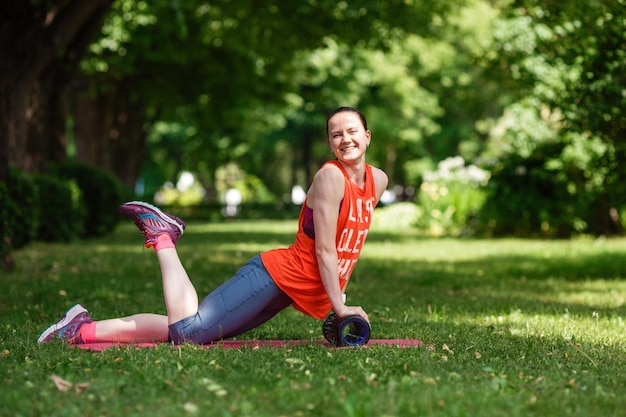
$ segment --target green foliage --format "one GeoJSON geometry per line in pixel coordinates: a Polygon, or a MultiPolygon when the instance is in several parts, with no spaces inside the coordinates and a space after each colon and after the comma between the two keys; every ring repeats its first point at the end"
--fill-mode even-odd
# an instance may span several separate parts
{"type": "Polygon", "coordinates": [[[401,202],[381,207],[377,207],[372,222],[372,229],[390,232],[396,232],[414,229],[420,215],[421,211],[413,202],[401,202]]]}
{"type": "Polygon", "coordinates": [[[173,181],[183,169],[197,174],[208,187],[212,185],[214,168],[234,160],[266,183],[274,195],[282,195],[298,184],[306,187],[309,174],[324,156],[323,120],[326,113],[341,104],[360,105],[378,122],[379,142],[371,149],[372,161],[392,169],[403,183],[403,163],[417,154],[421,157],[424,138],[441,129],[432,118],[442,114],[436,95],[420,84],[424,73],[434,76],[440,69],[430,63],[446,61],[456,55],[454,45],[434,46],[420,37],[429,38],[446,26],[446,15],[470,2],[424,0],[417,2],[396,1],[355,4],[326,0],[314,2],[282,2],[263,8],[250,1],[204,3],[193,1],[182,2],[125,0],[115,2],[103,26],[102,35],[91,47],[81,66],[93,91],[121,89],[120,94],[132,94],[138,110],[133,119],[145,118],[149,129],[149,154],[151,166],[167,160],[162,166],[165,181],[173,181]],[[280,150],[282,139],[294,147],[286,157],[280,150]],[[270,160],[277,169],[266,169],[270,160]],[[319,140],[319,146],[310,145],[313,140],[319,140]],[[385,138],[394,138],[384,146],[385,138]],[[163,124],[174,128],[162,130],[163,124]]]}
{"type": "MultiPolygon", "coordinates": [[[[22,248],[36,240],[51,241],[68,241],[81,235],[85,226],[86,200],[82,197],[82,191],[78,187],[76,179],[59,179],[53,175],[33,174],[27,174],[17,168],[9,168],[9,180],[7,184],[1,184],[0,207],[2,218],[2,242],[0,246],[0,253],[3,257],[7,255],[13,250],[22,248]]],[[[88,184],[89,175],[86,173],[92,169],[83,169],[75,173],[77,177],[82,175],[80,183],[84,186],[88,184]]],[[[95,183],[89,183],[96,190],[105,190],[107,183],[101,181],[101,186],[95,183]]],[[[90,196],[97,205],[101,202],[92,191],[90,196]]],[[[61,169],[55,173],[62,175],[70,175],[70,172],[61,169]]],[[[106,196],[106,191],[101,194],[106,196]]]]}
{"type": "Polygon", "coordinates": [[[490,129],[488,146],[483,156],[489,159],[517,155],[523,158],[529,157],[538,146],[559,142],[559,131],[562,124],[560,112],[553,112],[537,98],[526,98],[507,107],[495,125],[490,129]]]}
{"type": "MultiPolygon", "coordinates": [[[[372,230],[348,288],[348,301],[363,306],[369,314],[375,338],[418,338],[428,346],[412,349],[370,346],[356,349],[325,349],[315,344],[321,337],[321,323],[290,309],[241,338],[305,340],[312,343],[290,348],[231,349],[163,346],[153,349],[126,347],[99,352],[84,351],[60,344],[36,345],[37,335],[76,301],[84,304],[98,320],[143,312],[165,313],[155,254],[140,247],[142,238],[130,221],[110,236],[62,245],[36,243],[15,254],[21,269],[2,276],[4,287],[0,294],[0,416],[62,415],[66,417],[112,415],[145,416],[209,415],[214,416],[323,416],[552,417],[620,416],[626,408],[624,347],[626,343],[626,310],[623,260],[626,256],[626,239],[589,239],[555,240],[501,239],[497,240],[426,238],[408,232],[382,233],[372,230]],[[73,384],[69,390],[61,393],[51,379],[52,373],[73,384]]],[[[292,222],[230,222],[190,224],[177,249],[201,295],[213,289],[258,251],[291,244],[296,225],[292,222]]]]}
{"type": "Polygon", "coordinates": [[[216,169],[215,191],[217,192],[218,196],[217,200],[221,202],[225,202],[225,195],[228,190],[234,188],[238,190],[241,194],[241,203],[258,203],[262,204],[273,203],[276,199],[272,195],[264,184],[255,176],[245,172],[241,167],[234,163],[230,163],[216,169]]]}
{"type": "MultiPolygon", "coordinates": [[[[368,118],[373,135],[368,157],[370,162],[384,168],[395,183],[406,183],[405,163],[426,154],[425,141],[440,131],[440,127],[434,119],[442,113],[437,96],[423,86],[418,80],[435,69],[437,65],[422,65],[438,53],[432,53],[430,43],[416,35],[408,35],[404,38],[391,40],[386,50],[351,45],[331,39],[326,40],[323,47],[312,51],[304,51],[294,56],[292,81],[298,86],[297,96],[292,96],[293,109],[289,115],[288,133],[293,146],[301,147],[302,137],[310,136],[316,146],[310,144],[311,152],[320,160],[326,159],[327,151],[324,140],[325,134],[322,117],[339,104],[347,104],[360,108],[368,118]],[[318,119],[317,126],[311,124],[318,119]]],[[[301,169],[308,169],[307,161],[302,160],[301,169]]]]}
{"type": "Polygon", "coordinates": [[[111,232],[119,222],[118,208],[121,203],[128,199],[129,193],[113,175],[100,169],[94,167],[72,162],[65,162],[54,165],[51,170],[55,175],[62,179],[74,181],[80,190],[81,205],[86,209],[82,231],[84,237],[93,237],[102,236],[111,232]]]}
{"type": "Polygon", "coordinates": [[[202,184],[198,181],[194,175],[188,172],[183,172],[179,178],[178,182],[174,184],[170,182],[166,182],[157,192],[154,197],[155,202],[160,205],[192,206],[196,205],[200,205],[204,202],[206,191],[202,184]]]}
{"type": "Polygon", "coordinates": [[[545,167],[546,160],[558,157],[562,151],[562,144],[551,144],[538,147],[526,158],[513,154],[502,160],[492,169],[492,175],[488,189],[489,193],[484,207],[479,216],[482,232],[497,236],[509,235],[522,236],[567,237],[577,232],[584,232],[586,224],[577,211],[575,202],[568,191],[567,185],[559,177],[545,167]]]}
{"type": "MultiPolygon", "coordinates": [[[[425,160],[438,161],[462,151],[469,160],[478,155],[481,149],[480,138],[473,127],[474,121],[497,109],[497,97],[501,92],[476,63],[490,49],[490,22],[497,14],[497,10],[485,2],[469,1],[457,4],[446,12],[433,17],[428,24],[429,32],[407,30],[389,38],[383,47],[375,47],[366,43],[351,44],[343,39],[329,36],[320,48],[297,52],[292,63],[294,70],[288,75],[297,89],[288,96],[292,110],[287,113],[288,120],[284,134],[295,148],[307,147],[307,140],[315,141],[310,151],[295,151],[295,158],[301,158],[312,152],[320,161],[328,157],[322,139],[325,132],[313,123],[339,103],[346,103],[361,108],[368,117],[373,134],[372,144],[368,152],[369,161],[383,168],[389,174],[392,184],[408,185],[414,182],[414,162],[425,160]]],[[[306,160],[299,169],[307,169],[306,160]]]]}
{"type": "Polygon", "coordinates": [[[501,231],[514,230],[531,234],[566,235],[577,232],[600,234],[620,233],[623,229],[615,213],[622,211],[625,179],[622,164],[626,157],[622,138],[626,129],[626,120],[621,111],[626,105],[626,96],[622,93],[626,87],[624,49],[626,42],[626,22],[622,18],[625,6],[623,1],[602,0],[579,3],[557,3],[530,0],[514,2],[515,7],[508,10],[496,23],[492,47],[499,52],[496,59],[497,66],[509,75],[502,85],[510,85],[512,100],[504,114],[490,132],[490,152],[497,148],[494,177],[499,177],[492,185],[504,188],[492,194],[511,198],[502,204],[492,199],[490,206],[491,214],[500,207],[505,211],[497,216],[500,224],[508,223],[501,231]],[[534,192],[517,181],[520,167],[529,173],[541,189],[534,192]],[[523,226],[512,224],[523,210],[523,226]],[[511,199],[522,203],[516,208],[511,199]],[[516,197],[512,193],[529,191],[516,197]]]}
{"type": "Polygon", "coordinates": [[[32,177],[21,170],[14,167],[9,167],[9,175],[7,185],[8,197],[5,202],[6,203],[7,217],[9,225],[8,229],[12,247],[14,249],[18,249],[25,246],[35,239],[39,222],[39,203],[37,191],[34,183],[32,177]]]}
{"type": "Polygon", "coordinates": [[[418,205],[420,209],[420,215],[414,225],[431,235],[456,235],[470,231],[469,227],[474,226],[472,221],[485,204],[486,196],[485,187],[489,180],[489,173],[473,165],[466,166],[462,157],[455,157],[440,161],[437,171],[425,173],[418,195],[418,205]]]}
{"type": "Polygon", "coordinates": [[[10,231],[11,224],[10,209],[9,205],[13,203],[9,197],[7,188],[5,184],[0,182],[0,269],[9,267],[5,264],[6,258],[10,253],[11,249],[10,245],[11,229],[10,231]]]}
{"type": "Polygon", "coordinates": [[[34,175],[34,181],[36,186],[40,208],[39,226],[37,232],[37,240],[52,242],[60,241],[68,242],[82,234],[86,209],[81,202],[81,192],[74,180],[62,180],[51,176],[41,175],[34,175]]]}
{"type": "Polygon", "coordinates": [[[485,119],[490,119],[500,114],[509,92],[485,63],[496,53],[491,43],[493,36],[493,23],[504,8],[508,7],[507,1],[495,2],[491,1],[471,0],[450,9],[449,13],[433,20],[433,37],[427,37],[424,41],[424,48],[419,51],[419,72],[414,73],[421,86],[437,97],[438,103],[442,111],[434,120],[440,127],[440,131],[426,137],[425,147],[427,151],[423,157],[431,158],[434,163],[458,154],[468,161],[472,161],[479,156],[485,145],[485,136],[476,126],[476,122],[485,119]]]}
{"type": "MultiPolygon", "coordinates": [[[[626,123],[626,29],[624,0],[600,0],[565,2],[534,0],[448,0],[339,2],[331,0],[281,2],[260,6],[252,0],[203,2],[120,0],[113,2],[100,36],[90,47],[82,62],[84,91],[97,96],[115,92],[126,104],[125,117],[147,128],[147,161],[142,170],[148,198],[166,181],[173,182],[183,170],[193,172],[210,191],[220,186],[215,170],[234,160],[253,179],[237,186],[251,199],[278,199],[295,185],[308,186],[313,172],[330,156],[324,142],[323,117],[336,105],[355,105],[367,113],[374,136],[367,158],[389,174],[392,186],[418,184],[423,167],[456,154],[495,172],[491,202],[485,217],[516,233],[559,235],[578,232],[607,234],[623,232],[615,213],[625,212],[626,123]],[[496,198],[528,189],[518,182],[518,167],[533,166],[532,184],[557,187],[552,192],[534,191],[532,204],[507,205],[496,198]],[[516,226],[510,214],[523,208],[524,227],[516,226]],[[543,201],[554,197],[563,198],[550,210],[543,201]]],[[[457,212],[435,207],[428,213],[442,213],[440,223],[458,226],[457,212]]],[[[137,167],[137,161],[119,161],[127,155],[105,155],[123,167],[137,167]]],[[[101,120],[114,120],[121,114],[106,114],[101,120]]],[[[507,200],[523,202],[525,194],[507,200]]]]}

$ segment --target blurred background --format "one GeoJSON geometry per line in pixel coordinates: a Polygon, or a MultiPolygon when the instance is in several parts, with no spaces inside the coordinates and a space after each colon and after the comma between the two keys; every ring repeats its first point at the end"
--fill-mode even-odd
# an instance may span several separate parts
{"type": "Polygon", "coordinates": [[[377,228],[413,228],[426,235],[562,237],[623,234],[626,166],[626,2],[622,0],[391,0],[387,1],[119,0],[7,0],[0,7],[0,179],[1,251],[4,266],[10,265],[10,251],[34,240],[56,241],[107,234],[118,221],[117,207],[124,199],[140,199],[175,209],[181,216],[214,221],[226,218],[295,218],[312,175],[331,155],[326,144],[325,116],[337,106],[354,106],[365,112],[373,138],[367,161],[387,171],[391,182],[376,216],[377,228]]]}

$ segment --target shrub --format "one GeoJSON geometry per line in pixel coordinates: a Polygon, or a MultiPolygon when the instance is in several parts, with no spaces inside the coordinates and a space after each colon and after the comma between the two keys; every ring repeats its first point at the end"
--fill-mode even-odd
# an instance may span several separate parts
{"type": "Polygon", "coordinates": [[[37,191],[32,177],[26,174],[21,170],[10,166],[7,184],[7,193],[8,197],[5,203],[7,212],[5,213],[8,225],[8,236],[10,239],[12,249],[18,249],[27,245],[35,238],[39,220],[39,205],[37,195],[37,191]]]}
{"type": "Polygon", "coordinates": [[[401,202],[381,207],[377,207],[374,213],[372,223],[372,230],[379,231],[394,231],[410,229],[415,226],[420,215],[421,211],[413,202],[401,202]]]}
{"type": "Polygon", "coordinates": [[[440,162],[437,171],[425,172],[418,196],[418,204],[422,212],[417,220],[416,225],[431,235],[453,235],[469,231],[468,222],[472,219],[485,203],[486,195],[485,186],[489,178],[488,173],[473,165],[466,166],[462,157],[453,157],[440,162]]]}
{"type": "Polygon", "coordinates": [[[69,241],[81,235],[84,223],[85,213],[85,207],[81,205],[81,192],[78,186],[74,180],[63,180],[55,177],[42,175],[35,175],[34,179],[38,191],[40,204],[40,219],[39,226],[37,230],[37,239],[50,242],[55,241],[69,241]]]}
{"type": "Polygon", "coordinates": [[[60,178],[75,181],[81,192],[81,202],[85,209],[85,215],[82,230],[83,237],[93,237],[102,236],[110,232],[120,221],[118,210],[119,205],[128,195],[117,178],[105,171],[95,167],[73,162],[65,162],[54,165],[51,170],[60,178]]]}
{"type": "Polygon", "coordinates": [[[11,247],[10,246],[10,238],[11,234],[10,229],[11,222],[9,221],[10,205],[14,205],[9,196],[6,184],[0,182],[0,268],[4,269],[8,267],[7,263],[11,247]]]}
{"type": "Polygon", "coordinates": [[[480,214],[481,233],[488,236],[559,237],[569,237],[578,230],[582,231],[586,226],[584,220],[577,215],[577,207],[567,189],[567,184],[562,182],[554,172],[545,168],[545,162],[547,157],[560,153],[560,144],[540,147],[528,157],[513,155],[503,159],[492,169],[492,175],[488,189],[487,201],[480,214]]]}

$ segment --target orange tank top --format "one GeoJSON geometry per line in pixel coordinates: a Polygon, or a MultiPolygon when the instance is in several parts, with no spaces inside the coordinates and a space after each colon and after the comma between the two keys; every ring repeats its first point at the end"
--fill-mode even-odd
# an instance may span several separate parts
{"type": "MultiPolygon", "coordinates": [[[[325,290],[320,275],[315,250],[314,233],[306,229],[307,221],[311,219],[311,214],[305,200],[299,218],[299,225],[294,244],[287,248],[276,249],[261,253],[262,262],[278,287],[292,299],[294,308],[317,319],[323,319],[330,311],[332,307],[325,290]]],[[[376,189],[371,166],[366,164],[365,184],[362,189],[351,182],[346,172],[338,161],[330,161],[326,162],[338,166],[344,174],[344,196],[340,205],[337,226],[336,246],[338,258],[338,279],[342,290],[348,282],[368,233],[377,199],[376,189]]]]}

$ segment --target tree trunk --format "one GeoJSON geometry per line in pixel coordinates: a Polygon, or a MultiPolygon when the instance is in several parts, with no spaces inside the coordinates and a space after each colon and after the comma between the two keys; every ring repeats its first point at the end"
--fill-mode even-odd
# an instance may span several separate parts
{"type": "Polygon", "coordinates": [[[144,129],[145,119],[142,107],[131,102],[126,92],[129,88],[119,84],[115,90],[108,90],[107,94],[100,93],[95,96],[81,94],[76,97],[74,112],[74,134],[78,161],[87,164],[99,167],[113,173],[132,191],[139,175],[144,155],[145,143],[145,133],[144,129]]]}
{"type": "Polygon", "coordinates": [[[69,74],[76,66],[87,46],[100,27],[112,0],[73,0],[62,2],[48,2],[12,1],[4,3],[0,14],[0,48],[2,55],[0,59],[0,135],[3,139],[0,143],[0,179],[6,179],[6,172],[10,164],[28,171],[45,171],[48,162],[65,158],[65,118],[63,98],[70,80],[69,74]]]}

